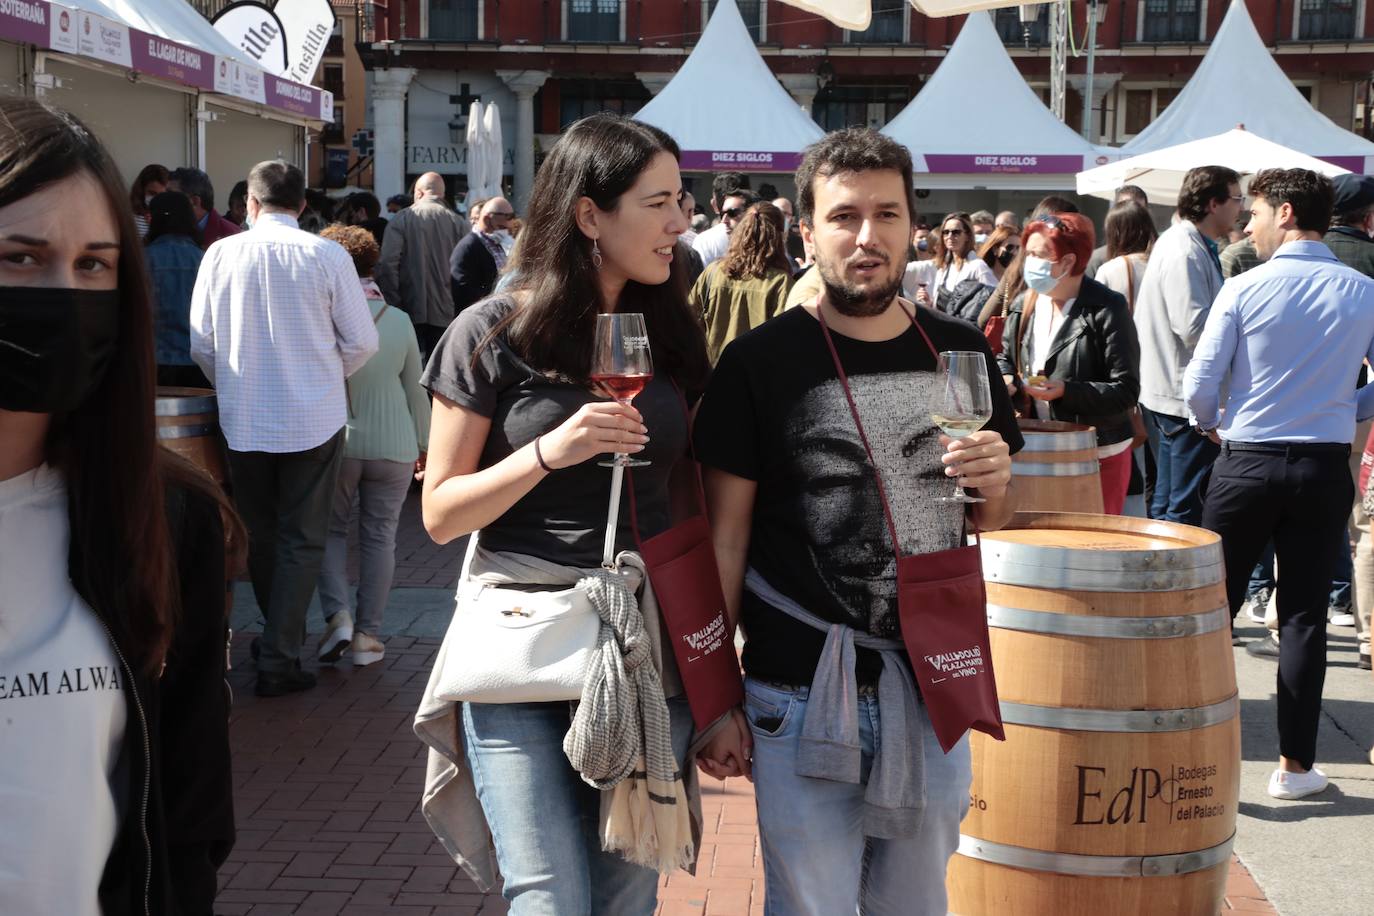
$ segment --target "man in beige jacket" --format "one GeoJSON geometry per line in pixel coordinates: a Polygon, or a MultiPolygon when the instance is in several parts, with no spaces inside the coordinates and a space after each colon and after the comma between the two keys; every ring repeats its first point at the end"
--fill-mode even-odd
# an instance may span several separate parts
{"type": "Polygon", "coordinates": [[[397,213],[387,229],[374,276],[388,303],[407,312],[415,326],[422,357],[426,360],[455,315],[450,285],[449,259],[458,242],[471,230],[468,223],[444,202],[445,186],[441,175],[432,172],[422,175],[415,183],[413,205],[397,213]]]}

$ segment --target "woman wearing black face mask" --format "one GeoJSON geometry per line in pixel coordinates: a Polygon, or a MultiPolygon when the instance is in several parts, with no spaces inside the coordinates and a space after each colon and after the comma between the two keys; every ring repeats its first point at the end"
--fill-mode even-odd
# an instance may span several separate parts
{"type": "Polygon", "coordinates": [[[1001,281],[1007,269],[1021,251],[1019,234],[1007,227],[1001,226],[995,229],[978,249],[978,255],[992,271],[998,282],[1001,281]]]}
{"type": "Polygon", "coordinates": [[[30,100],[0,99],[0,674],[0,812],[0,913],[126,914],[211,913],[216,872],[234,842],[224,672],[226,531],[242,532],[207,477],[159,449],[155,438],[152,316],[136,227],[117,171],[99,142],[72,117],[30,100]]]}

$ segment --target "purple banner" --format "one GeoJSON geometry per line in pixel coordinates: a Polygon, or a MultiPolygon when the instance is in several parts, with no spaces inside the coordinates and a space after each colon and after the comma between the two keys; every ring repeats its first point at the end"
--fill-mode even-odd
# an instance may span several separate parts
{"type": "Polygon", "coordinates": [[[680,167],[685,170],[696,171],[718,171],[793,172],[800,166],[801,157],[799,153],[778,152],[686,150],[682,152],[680,167]]]}
{"type": "Polygon", "coordinates": [[[316,119],[320,119],[320,103],[317,89],[281,79],[269,74],[266,77],[266,102],[269,106],[289,111],[316,119]]]}
{"type": "Polygon", "coordinates": [[[50,35],[49,17],[51,12],[50,4],[41,0],[0,0],[0,37],[31,44],[44,48],[49,47],[50,35]]]}
{"type": "Polygon", "coordinates": [[[214,88],[213,71],[215,58],[212,54],[133,29],[132,36],[132,63],[135,70],[183,84],[209,90],[214,88]]]}
{"type": "Polygon", "coordinates": [[[1318,158],[1356,174],[1363,174],[1365,170],[1365,157],[1361,156],[1319,156],[1318,158]]]}
{"type": "Polygon", "coordinates": [[[1083,170],[1085,165],[1083,155],[967,155],[925,154],[927,172],[934,173],[1060,174],[1073,174],[1083,170]]]}

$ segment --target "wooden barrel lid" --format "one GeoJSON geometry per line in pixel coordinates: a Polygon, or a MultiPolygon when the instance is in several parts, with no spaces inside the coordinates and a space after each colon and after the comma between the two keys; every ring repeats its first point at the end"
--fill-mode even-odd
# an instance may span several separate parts
{"type": "Polygon", "coordinates": [[[1215,533],[1186,525],[1135,518],[1077,513],[1030,512],[1017,514],[1007,528],[981,536],[985,579],[1000,584],[1083,591],[1172,591],[1204,587],[1225,581],[1220,538],[1215,533]]]}
{"type": "Polygon", "coordinates": [[[1075,451],[1086,449],[1095,449],[1097,444],[1095,427],[1058,421],[1021,418],[1017,422],[1025,440],[1023,451],[1034,452],[1075,451]]]}
{"type": "Polygon", "coordinates": [[[194,415],[198,414],[217,413],[216,392],[212,389],[171,387],[160,387],[156,389],[155,415],[159,417],[194,415]]]}

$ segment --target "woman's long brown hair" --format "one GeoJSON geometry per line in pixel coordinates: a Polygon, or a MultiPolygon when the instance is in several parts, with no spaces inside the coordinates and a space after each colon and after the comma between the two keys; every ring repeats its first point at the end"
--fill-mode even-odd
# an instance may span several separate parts
{"type": "MultiPolygon", "coordinates": [[[[102,143],[74,116],[30,99],[0,99],[0,208],[74,175],[89,174],[101,186],[120,233],[121,252],[118,264],[119,324],[116,349],[101,383],[78,408],[52,418],[46,449],[47,461],[64,474],[70,525],[69,574],[78,593],[105,622],[131,667],[155,674],[165,658],[178,612],[179,586],[163,496],[168,483],[196,489],[218,501],[230,536],[242,532],[232,511],[211,481],[184,463],[175,461],[157,444],[154,413],[155,375],[151,298],[137,231],[124,183],[102,143]]],[[[70,207],[91,207],[92,201],[70,201],[70,207]]]]}
{"type": "Polygon", "coordinates": [[[763,279],[771,269],[789,272],[788,258],[785,246],[784,219],[782,211],[769,202],[759,202],[750,207],[731,233],[729,247],[722,260],[722,269],[729,279],[763,279]]]}
{"type": "Polygon", "coordinates": [[[934,259],[937,270],[942,270],[954,261],[956,256],[950,254],[946,249],[944,242],[944,229],[946,224],[952,220],[958,221],[964,230],[964,246],[962,251],[956,258],[961,261],[966,261],[972,252],[974,245],[972,225],[969,214],[960,212],[947,214],[941,221],[938,228],[934,231],[938,238],[934,259]]]}

